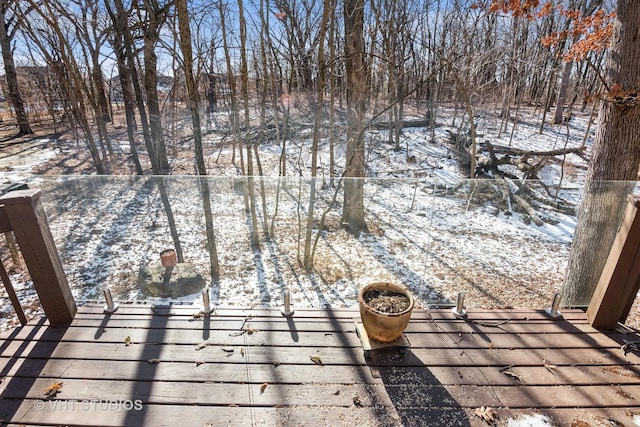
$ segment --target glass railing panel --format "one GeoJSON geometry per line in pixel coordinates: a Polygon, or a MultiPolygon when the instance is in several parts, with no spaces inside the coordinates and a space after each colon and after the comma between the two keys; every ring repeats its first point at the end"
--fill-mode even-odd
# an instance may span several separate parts
{"type": "MultiPolygon", "coordinates": [[[[511,182],[494,180],[364,179],[363,207],[367,230],[356,235],[348,231],[343,217],[344,181],[336,179],[332,188],[328,179],[212,177],[38,177],[30,179],[29,186],[43,189],[45,210],[68,277],[78,301],[103,301],[102,290],[108,287],[117,301],[200,304],[202,287],[211,286],[211,300],[221,305],[281,305],[283,292],[289,290],[295,306],[354,306],[359,286],[376,281],[390,281],[408,286],[422,306],[452,305],[458,292],[466,292],[467,307],[544,308],[563,284],[582,188],[531,181],[516,189],[511,182]],[[181,257],[169,276],[160,263],[160,251],[176,248],[181,257]],[[161,289],[148,284],[155,273],[161,289]],[[207,223],[213,225],[213,235],[207,236],[207,223]],[[206,190],[211,203],[206,204],[202,196],[206,190]],[[180,276],[183,280],[176,286],[171,286],[180,276]],[[218,257],[210,257],[214,247],[218,257]]],[[[629,183],[610,183],[620,187],[629,183]]]]}

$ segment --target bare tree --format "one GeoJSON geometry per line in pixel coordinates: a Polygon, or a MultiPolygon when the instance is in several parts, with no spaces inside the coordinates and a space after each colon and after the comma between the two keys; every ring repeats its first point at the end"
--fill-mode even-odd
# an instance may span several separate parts
{"type": "MultiPolygon", "coordinates": [[[[188,104],[191,115],[193,128],[193,133],[197,171],[198,175],[207,175],[206,166],[204,160],[202,141],[202,136],[199,106],[199,96],[195,77],[193,71],[193,58],[190,26],[186,0],[175,0],[176,7],[180,32],[180,46],[183,56],[183,60],[185,79],[188,95],[188,104]]],[[[208,181],[204,178],[200,178],[200,185],[201,193],[205,215],[205,225],[209,252],[211,276],[215,281],[219,278],[220,272],[216,242],[213,223],[213,217],[211,205],[211,194],[208,181]]]]}
{"type": "Polygon", "coordinates": [[[136,101],[133,89],[132,76],[130,69],[127,65],[128,58],[127,51],[127,38],[125,35],[128,31],[128,20],[119,12],[115,12],[109,1],[105,1],[105,6],[112,23],[113,30],[110,39],[114,50],[118,72],[118,81],[121,89],[125,112],[125,117],[127,128],[127,135],[136,172],[139,176],[143,174],[143,169],[139,158],[135,134],[137,128],[137,124],[135,115],[136,101]]]}
{"type": "Polygon", "coordinates": [[[61,26],[65,24],[62,19],[55,19],[61,17],[61,13],[54,8],[58,5],[47,3],[37,3],[33,0],[28,0],[27,9],[20,9],[20,19],[22,19],[24,31],[30,36],[30,40],[38,49],[60,81],[62,89],[66,97],[68,107],[73,118],[82,130],[86,144],[90,152],[98,174],[106,173],[102,158],[95,142],[87,113],[86,97],[90,95],[90,90],[75,57],[73,48],[67,35],[61,26]],[[26,15],[27,11],[35,15],[27,19],[26,15]]]}
{"type": "Polygon", "coordinates": [[[168,161],[165,141],[163,135],[159,101],[158,96],[158,88],[157,56],[155,49],[160,37],[160,31],[172,5],[170,1],[162,5],[156,0],[142,0],[143,9],[138,9],[138,18],[143,28],[144,82],[144,88],[147,104],[150,131],[158,167],[158,173],[165,174],[170,173],[170,167],[168,161]]]}
{"type": "Polygon", "coordinates": [[[344,190],[342,221],[352,233],[356,234],[367,229],[364,214],[364,180],[362,179],[365,175],[365,142],[364,133],[365,129],[366,99],[369,89],[369,78],[365,63],[364,18],[364,0],[344,0],[345,52],[346,81],[347,91],[347,141],[344,190]]]}
{"type": "Polygon", "coordinates": [[[316,101],[316,108],[314,118],[314,127],[313,131],[311,173],[309,204],[307,215],[306,229],[304,249],[303,264],[306,269],[311,269],[313,265],[313,258],[311,250],[312,233],[314,216],[314,208],[316,201],[316,188],[317,184],[316,180],[318,164],[318,153],[322,115],[322,107],[324,99],[326,64],[324,51],[325,49],[325,39],[331,10],[333,10],[334,5],[332,0],[324,0],[321,24],[320,26],[318,58],[319,68],[317,78],[316,101]]]}
{"type": "Polygon", "coordinates": [[[0,46],[8,89],[8,100],[14,110],[20,134],[24,135],[33,133],[28,118],[24,104],[20,93],[11,44],[17,29],[18,19],[9,9],[14,0],[0,0],[0,46]]]}

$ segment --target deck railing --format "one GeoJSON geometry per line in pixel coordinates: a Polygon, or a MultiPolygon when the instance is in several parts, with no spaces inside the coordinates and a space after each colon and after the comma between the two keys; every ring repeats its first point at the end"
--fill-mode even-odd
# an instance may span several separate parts
{"type": "MultiPolygon", "coordinates": [[[[76,305],[64,272],[40,199],[42,194],[40,190],[28,190],[11,191],[0,197],[0,232],[7,233],[12,231],[19,247],[46,316],[53,325],[69,323],[73,318],[76,312],[76,305]]],[[[26,318],[4,265],[0,261],[0,276],[14,308],[22,324],[26,324],[26,318]]]]}
{"type": "Polygon", "coordinates": [[[597,287],[591,300],[587,313],[591,324],[596,328],[606,330],[614,330],[618,322],[624,323],[631,310],[640,286],[640,216],[638,209],[640,205],[640,195],[630,195],[628,199],[628,205],[608,257],[597,287]]]}
{"type": "MultiPolygon", "coordinates": [[[[12,229],[50,323],[69,323],[76,311],[67,276],[79,300],[102,301],[104,289],[110,288],[116,301],[166,302],[167,298],[146,295],[140,288],[140,272],[149,265],[160,263],[159,253],[167,248],[177,249],[177,270],[189,264],[204,277],[213,304],[282,305],[285,293],[299,306],[349,306],[360,285],[375,280],[389,280],[408,285],[422,306],[454,305],[458,292],[465,292],[470,307],[546,308],[562,285],[575,220],[570,201],[575,209],[581,188],[532,182],[518,193],[533,206],[540,195],[556,200],[556,206],[540,206],[528,210],[505,201],[507,189],[492,181],[437,182],[433,180],[367,179],[365,187],[365,215],[370,229],[360,237],[346,234],[340,215],[342,196],[338,182],[332,187],[327,179],[207,178],[211,215],[207,220],[200,177],[37,177],[32,186],[43,190],[14,191],[0,197],[0,233],[12,229]],[[311,249],[315,251],[313,268],[305,271],[300,263],[309,226],[312,238],[311,249]],[[214,277],[210,253],[217,250],[221,276],[214,277]],[[207,224],[213,225],[214,246],[207,232],[207,224]],[[514,296],[521,297],[527,306],[514,304],[514,296]],[[314,209],[311,222],[306,219],[310,209],[314,209]],[[239,288],[248,295],[238,297],[239,288]]],[[[638,198],[633,198],[588,313],[596,326],[606,328],[626,318],[638,289],[640,235],[636,217],[638,198]]],[[[168,299],[195,302],[198,292],[189,296],[168,299]]],[[[2,271],[2,281],[8,283],[6,272],[2,271]]],[[[17,300],[7,289],[15,306],[17,300]]]]}

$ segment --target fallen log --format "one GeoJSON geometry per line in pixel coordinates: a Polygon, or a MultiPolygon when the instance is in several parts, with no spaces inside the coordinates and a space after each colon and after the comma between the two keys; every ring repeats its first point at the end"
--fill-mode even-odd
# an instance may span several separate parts
{"type": "Polygon", "coordinates": [[[380,130],[384,129],[395,128],[398,124],[402,128],[428,127],[430,126],[430,120],[426,119],[419,119],[417,120],[412,120],[390,121],[384,121],[374,122],[370,124],[370,128],[380,130]]]}
{"type": "Polygon", "coordinates": [[[581,153],[585,151],[586,147],[578,147],[544,151],[526,150],[500,145],[495,145],[487,141],[478,144],[481,150],[490,150],[497,154],[505,154],[513,156],[543,157],[551,157],[575,153],[581,153]]]}
{"type": "Polygon", "coordinates": [[[584,147],[578,147],[546,151],[524,150],[512,147],[496,146],[485,140],[479,147],[475,173],[476,176],[493,176],[499,170],[499,166],[506,165],[515,166],[523,175],[523,179],[538,179],[538,173],[547,163],[551,158],[572,153],[579,153],[584,151],[584,147]]]}

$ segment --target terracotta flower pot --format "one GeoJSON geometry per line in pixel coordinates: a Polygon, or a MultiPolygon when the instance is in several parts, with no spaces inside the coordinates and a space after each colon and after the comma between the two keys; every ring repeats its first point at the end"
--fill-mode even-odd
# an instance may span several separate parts
{"type": "Polygon", "coordinates": [[[412,295],[406,288],[392,283],[384,282],[376,282],[364,286],[359,290],[358,297],[360,314],[364,328],[371,339],[384,343],[389,343],[394,341],[401,336],[408,324],[414,304],[414,299],[412,295]],[[399,312],[384,313],[377,310],[365,302],[365,296],[369,291],[389,292],[401,294],[408,298],[409,304],[407,308],[399,312]]]}
{"type": "Polygon", "coordinates": [[[167,268],[174,267],[177,263],[177,258],[176,251],[173,249],[167,249],[160,252],[160,256],[161,262],[163,267],[167,268]]]}

